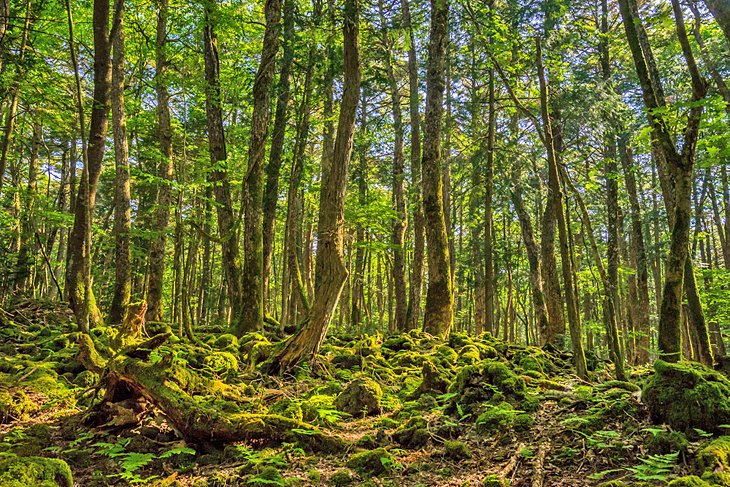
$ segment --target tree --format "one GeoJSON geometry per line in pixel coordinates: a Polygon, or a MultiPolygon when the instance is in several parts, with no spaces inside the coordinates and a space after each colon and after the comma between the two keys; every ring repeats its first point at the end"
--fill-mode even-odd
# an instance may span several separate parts
{"type": "Polygon", "coordinates": [[[245,178],[244,243],[244,265],[242,277],[243,292],[239,320],[235,322],[232,331],[239,336],[249,331],[263,330],[264,308],[263,201],[264,190],[263,185],[265,148],[270,117],[270,88],[272,84],[276,57],[279,43],[279,25],[281,14],[281,0],[266,0],[265,7],[266,25],[260,63],[253,86],[253,98],[254,104],[249,137],[248,168],[245,178]]]}
{"type": "Polygon", "coordinates": [[[453,311],[454,301],[450,265],[449,245],[445,220],[443,200],[443,183],[441,175],[441,133],[443,110],[445,49],[448,41],[447,29],[448,25],[448,0],[431,0],[431,25],[429,38],[426,105],[424,123],[423,155],[422,160],[423,179],[422,183],[425,230],[428,253],[428,274],[429,278],[423,326],[424,331],[439,336],[445,336],[450,330],[453,323],[453,311]]]}
{"type": "Polygon", "coordinates": [[[343,24],[344,50],[343,55],[344,83],[333,156],[330,167],[324,172],[320,192],[320,208],[319,212],[317,266],[315,297],[307,321],[272,360],[269,369],[273,372],[281,372],[289,370],[303,358],[315,356],[323,341],[330,321],[339,299],[348,273],[344,261],[344,204],[348,170],[352,149],[361,78],[359,43],[359,13],[358,0],[345,0],[343,24]]]}

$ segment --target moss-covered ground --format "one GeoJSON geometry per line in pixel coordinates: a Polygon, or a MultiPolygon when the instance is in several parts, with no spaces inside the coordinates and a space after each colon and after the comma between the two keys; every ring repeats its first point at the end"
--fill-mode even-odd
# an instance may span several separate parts
{"type": "MultiPolygon", "coordinates": [[[[107,393],[103,374],[86,371],[79,361],[79,340],[69,314],[59,307],[42,303],[23,303],[0,317],[0,485],[68,485],[69,469],[75,485],[91,487],[113,485],[207,486],[371,485],[376,486],[579,486],[730,485],[730,437],[724,437],[728,378],[695,366],[657,364],[657,374],[652,367],[632,368],[629,383],[611,380],[611,366],[598,360],[587,381],[578,379],[570,364],[570,354],[505,343],[486,334],[476,338],[454,332],[446,342],[417,331],[389,336],[349,336],[333,333],[323,345],[314,370],[305,365],[281,378],[261,373],[279,340],[268,334],[251,334],[238,339],[215,327],[199,333],[199,343],[192,344],[173,338],[142,357],[159,372],[167,388],[192,399],[199,413],[225,421],[246,414],[293,419],[280,424],[297,425],[290,441],[208,442],[187,443],[165,414],[144,397],[107,393]],[[320,432],[337,440],[335,449],[305,439],[320,432]],[[673,410],[662,409],[662,401],[677,404],[673,410]],[[677,382],[679,390],[666,390],[677,382]]],[[[115,329],[102,327],[92,333],[104,361],[114,364],[115,329]]]]}

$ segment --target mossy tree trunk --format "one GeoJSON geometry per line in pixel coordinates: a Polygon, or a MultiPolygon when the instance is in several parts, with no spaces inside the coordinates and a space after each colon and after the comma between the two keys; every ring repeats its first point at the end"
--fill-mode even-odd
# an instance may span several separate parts
{"type": "Polygon", "coordinates": [[[121,10],[114,20],[119,23],[116,35],[112,41],[113,47],[112,72],[112,119],[114,142],[115,160],[114,207],[114,240],[115,244],[114,257],[115,275],[113,295],[109,316],[109,321],[114,324],[121,324],[125,316],[126,310],[131,298],[131,262],[130,239],[131,226],[129,154],[126,121],[124,93],[125,71],[125,42],[123,22],[124,16],[124,5],[121,1],[119,6],[121,10]]]}
{"type": "MultiPolygon", "coordinates": [[[[633,57],[652,131],[653,149],[658,158],[658,166],[665,164],[673,183],[673,187],[663,189],[665,200],[670,199],[674,202],[669,208],[671,232],[670,249],[667,259],[660,312],[658,344],[661,358],[668,361],[679,361],[682,355],[681,334],[682,294],[685,277],[693,277],[691,271],[685,276],[686,270],[692,266],[689,260],[689,232],[691,216],[691,194],[694,159],[703,107],[698,105],[689,108],[681,152],[675,145],[668,122],[655,112],[667,106],[651,48],[645,38],[643,27],[633,0],[620,0],[619,4],[628,43],[633,57]]],[[[677,30],[677,34],[692,82],[692,99],[697,102],[705,97],[706,88],[695,63],[685,28],[681,8],[677,0],[672,0],[677,30]]],[[[694,307],[702,305],[690,297],[694,307]]],[[[705,350],[705,354],[711,354],[711,350],[705,350]]],[[[707,335],[706,329],[701,335],[707,335]]],[[[694,312],[701,312],[701,307],[694,312]]],[[[688,282],[691,291],[692,283],[688,282]]],[[[700,344],[704,341],[700,336],[700,344]]]]}
{"type": "Polygon", "coordinates": [[[421,178],[422,174],[421,161],[421,129],[419,107],[419,95],[418,66],[416,50],[416,42],[411,20],[409,0],[401,0],[402,25],[408,39],[408,61],[410,136],[411,201],[413,212],[414,243],[408,302],[406,313],[407,329],[415,329],[420,320],[422,288],[423,284],[425,245],[425,226],[421,190],[422,186],[421,178]]]}
{"type": "Polygon", "coordinates": [[[718,24],[721,28],[729,44],[730,42],[730,4],[725,0],[704,0],[704,2],[713,15],[718,24]]]}
{"type": "Polygon", "coordinates": [[[391,242],[393,246],[393,262],[391,270],[395,305],[394,318],[395,329],[407,332],[407,294],[405,274],[405,235],[408,224],[404,184],[404,175],[405,157],[403,127],[400,90],[393,66],[393,42],[389,34],[384,5],[380,0],[379,7],[381,26],[381,40],[385,53],[384,61],[391,99],[391,108],[393,120],[394,144],[392,179],[392,188],[393,202],[396,213],[392,225],[391,242]]]}
{"type": "Polygon", "coordinates": [[[443,114],[444,74],[445,51],[448,40],[448,0],[431,0],[431,22],[429,42],[429,55],[427,73],[427,91],[422,162],[423,178],[422,185],[428,260],[429,281],[425,308],[423,330],[437,336],[447,336],[453,323],[453,306],[454,300],[451,277],[449,243],[444,212],[441,149],[441,130],[443,114]]]}
{"type": "Polygon", "coordinates": [[[216,204],[219,236],[222,251],[221,255],[229,304],[232,309],[234,324],[239,318],[242,299],[241,266],[238,247],[238,240],[227,169],[227,158],[221,105],[220,72],[216,31],[218,11],[214,0],[205,4],[203,33],[204,49],[206,93],[206,114],[211,170],[209,174],[209,181],[212,185],[216,204]]]}
{"type": "Polygon", "coordinates": [[[263,198],[263,295],[264,309],[268,307],[269,282],[272,271],[273,246],[275,234],[276,207],[279,195],[279,178],[283,160],[282,155],[289,112],[288,107],[291,96],[291,75],[294,58],[295,43],[294,28],[294,15],[295,5],[293,0],[284,0],[283,7],[283,53],[279,75],[276,105],[269,160],[265,170],[266,174],[266,180],[263,198]]]}
{"type": "Polygon", "coordinates": [[[270,90],[273,80],[276,56],[278,49],[281,12],[281,0],[266,0],[264,10],[266,24],[260,62],[253,86],[253,110],[249,136],[248,167],[244,182],[244,264],[242,276],[242,299],[239,319],[234,322],[232,328],[233,333],[240,336],[247,332],[263,330],[264,304],[263,295],[264,283],[263,228],[264,163],[266,143],[270,118],[270,90]]]}
{"type": "Polygon", "coordinates": [[[153,224],[155,235],[150,244],[149,255],[149,275],[147,289],[147,300],[148,304],[147,321],[161,321],[163,317],[163,285],[165,269],[165,255],[170,211],[173,201],[172,185],[174,173],[174,168],[170,106],[170,96],[167,84],[168,61],[167,56],[167,39],[168,35],[167,24],[169,4],[167,0],[157,0],[157,19],[155,51],[156,55],[156,64],[155,85],[157,101],[158,140],[160,152],[160,157],[156,166],[158,178],[153,224]]]}
{"type": "Polygon", "coordinates": [[[344,259],[344,205],[347,186],[347,176],[352,149],[361,78],[359,43],[359,13],[358,0],[346,0],[343,23],[344,47],[343,61],[344,69],[344,84],[333,156],[329,170],[324,173],[320,191],[320,201],[317,248],[317,268],[315,296],[307,321],[270,362],[270,371],[279,373],[290,369],[305,357],[312,357],[318,352],[338,303],[347,275],[344,259]]]}

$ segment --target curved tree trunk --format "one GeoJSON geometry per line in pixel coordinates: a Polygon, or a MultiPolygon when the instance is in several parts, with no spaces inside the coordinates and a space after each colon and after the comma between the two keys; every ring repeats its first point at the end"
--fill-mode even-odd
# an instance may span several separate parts
{"type": "Polygon", "coordinates": [[[361,78],[359,44],[359,17],[358,0],[345,0],[343,33],[344,37],[344,83],[337,132],[331,165],[323,176],[320,193],[317,251],[317,284],[314,301],[307,321],[270,363],[270,371],[279,373],[290,369],[305,357],[313,357],[318,351],[324,339],[330,321],[337,306],[347,275],[344,259],[344,203],[347,185],[347,176],[352,149],[361,78]]]}

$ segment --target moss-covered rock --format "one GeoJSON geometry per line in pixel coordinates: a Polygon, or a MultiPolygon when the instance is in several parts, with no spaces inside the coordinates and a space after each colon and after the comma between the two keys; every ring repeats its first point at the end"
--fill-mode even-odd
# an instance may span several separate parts
{"type": "Polygon", "coordinates": [[[225,377],[235,375],[238,371],[238,360],[231,352],[220,351],[222,352],[212,352],[203,358],[203,365],[216,374],[225,377]]]}
{"type": "Polygon", "coordinates": [[[456,440],[448,440],[444,442],[444,456],[455,461],[459,461],[471,458],[471,453],[468,447],[464,442],[456,440]]]}
{"type": "Polygon", "coordinates": [[[380,385],[376,382],[370,379],[364,378],[358,378],[349,383],[345,389],[338,395],[334,403],[336,408],[353,416],[361,417],[374,414],[378,414],[382,411],[381,402],[383,394],[380,385]]]}
{"type": "Polygon", "coordinates": [[[421,369],[422,375],[422,380],[416,391],[415,396],[419,396],[426,393],[443,394],[448,389],[449,383],[445,373],[442,373],[434,363],[430,361],[424,361],[421,369]]]}
{"type": "Polygon", "coordinates": [[[489,404],[484,405],[484,411],[478,417],[476,423],[477,428],[480,432],[487,433],[491,433],[512,427],[516,418],[520,412],[515,410],[508,402],[503,402],[497,405],[489,404]]]}
{"type": "Polygon", "coordinates": [[[341,469],[334,472],[330,478],[331,483],[336,487],[341,487],[349,485],[355,482],[357,478],[354,472],[348,469],[341,469]]]}
{"type": "Polygon", "coordinates": [[[217,349],[224,350],[232,352],[238,349],[239,343],[238,338],[234,335],[227,333],[225,333],[215,337],[215,335],[211,341],[211,345],[217,349]]]}
{"type": "Polygon", "coordinates": [[[383,448],[377,448],[378,449],[353,454],[346,463],[347,467],[352,469],[363,475],[376,476],[386,473],[392,470],[394,463],[395,463],[391,454],[383,448]]]}
{"type": "Polygon", "coordinates": [[[428,425],[426,420],[422,416],[417,416],[412,418],[401,427],[399,428],[391,435],[394,441],[404,448],[415,449],[423,448],[428,442],[431,436],[427,428],[428,425]]]}
{"type": "Polygon", "coordinates": [[[697,473],[702,473],[706,471],[721,471],[730,470],[730,436],[721,436],[703,447],[698,453],[695,462],[697,473]]]}
{"type": "Polygon", "coordinates": [[[0,484],[4,487],[73,487],[72,473],[68,465],[63,461],[58,459],[39,457],[15,457],[0,461],[0,484]]]}
{"type": "Polygon", "coordinates": [[[668,487],[712,487],[712,485],[699,477],[693,475],[691,476],[686,476],[675,479],[668,483],[668,487]]]}
{"type": "Polygon", "coordinates": [[[273,466],[266,466],[258,473],[247,480],[245,485],[252,487],[262,487],[281,486],[285,486],[285,480],[281,473],[273,466]]]}
{"type": "Polygon", "coordinates": [[[657,423],[666,423],[676,430],[691,434],[695,428],[710,432],[719,432],[721,425],[730,423],[730,380],[721,374],[700,364],[687,362],[671,363],[658,360],[654,364],[655,372],[643,388],[642,399],[648,407],[652,420],[657,423]]]}
{"type": "Polygon", "coordinates": [[[654,454],[667,454],[678,451],[685,452],[689,445],[687,438],[682,432],[664,429],[658,431],[652,430],[648,432],[644,442],[648,451],[654,454]]]}

